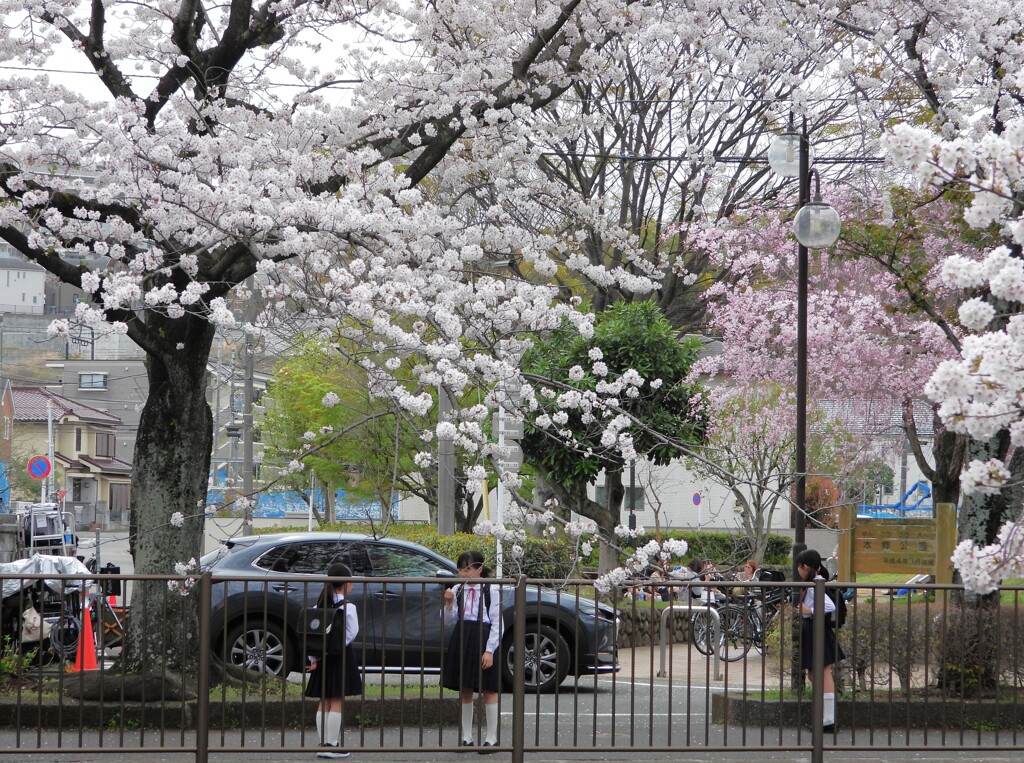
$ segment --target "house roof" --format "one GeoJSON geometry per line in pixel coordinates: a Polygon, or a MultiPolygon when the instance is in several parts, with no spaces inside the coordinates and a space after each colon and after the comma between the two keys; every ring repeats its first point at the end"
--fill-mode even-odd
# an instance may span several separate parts
{"type": "Polygon", "coordinates": [[[132,464],[117,458],[101,458],[84,455],[80,455],[77,459],[65,455],[59,452],[54,452],[54,458],[65,466],[67,472],[84,472],[97,473],[109,476],[130,476],[132,469],[132,464]]]}
{"type": "Polygon", "coordinates": [[[0,270],[21,270],[45,272],[44,268],[36,263],[13,257],[0,256],[0,270]]]}
{"type": "MultiPolygon", "coordinates": [[[[843,400],[826,400],[818,401],[818,405],[831,416],[842,421],[855,433],[877,436],[903,436],[903,417],[901,401],[892,399],[847,399],[843,400]]],[[[928,440],[934,437],[934,417],[931,405],[922,400],[914,400],[912,410],[918,436],[923,439],[928,440]]]]}
{"type": "Polygon", "coordinates": [[[12,385],[11,390],[14,407],[14,421],[31,422],[44,422],[48,421],[47,403],[51,402],[54,420],[60,421],[68,417],[73,417],[86,422],[115,425],[122,423],[120,418],[111,414],[75,400],[63,396],[41,387],[18,386],[12,385]]]}

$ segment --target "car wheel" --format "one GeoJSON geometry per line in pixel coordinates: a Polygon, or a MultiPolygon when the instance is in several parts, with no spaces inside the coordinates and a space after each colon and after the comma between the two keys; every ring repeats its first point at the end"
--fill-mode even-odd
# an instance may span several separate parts
{"type": "MultiPolygon", "coordinates": [[[[549,693],[555,691],[569,673],[570,654],[568,643],[552,626],[533,624],[528,626],[525,638],[524,688],[529,692],[549,693]]],[[[514,636],[510,632],[502,648],[502,674],[506,687],[512,687],[515,663],[514,636]]]]}
{"type": "Polygon", "coordinates": [[[246,669],[278,676],[282,676],[288,673],[286,646],[286,639],[282,628],[274,622],[249,623],[242,621],[233,626],[228,633],[226,640],[225,659],[228,664],[246,669]]]}

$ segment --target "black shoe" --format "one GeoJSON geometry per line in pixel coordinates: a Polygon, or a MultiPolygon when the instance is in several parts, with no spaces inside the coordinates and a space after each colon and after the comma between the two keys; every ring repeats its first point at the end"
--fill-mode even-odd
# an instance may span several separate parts
{"type": "Polygon", "coordinates": [[[831,724],[825,725],[821,728],[824,734],[833,734],[836,730],[835,723],[831,724]]]}
{"type": "Polygon", "coordinates": [[[473,741],[462,740],[458,743],[460,747],[473,747],[474,745],[473,741]]]}
{"type": "MultiPolygon", "coordinates": [[[[498,751],[495,749],[480,749],[477,754],[482,754],[487,755],[496,753],[498,751]]],[[[492,748],[496,747],[496,744],[490,742],[484,741],[481,747],[484,748],[492,748]]]]}
{"type": "Polygon", "coordinates": [[[326,743],[321,743],[319,747],[316,757],[327,759],[346,759],[350,757],[350,753],[345,752],[337,745],[326,743]]]}

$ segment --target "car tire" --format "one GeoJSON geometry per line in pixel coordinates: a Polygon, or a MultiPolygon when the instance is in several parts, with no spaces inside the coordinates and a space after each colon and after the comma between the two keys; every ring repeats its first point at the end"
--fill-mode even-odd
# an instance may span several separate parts
{"type": "Polygon", "coordinates": [[[290,671],[288,663],[287,641],[283,628],[275,622],[255,622],[251,620],[242,620],[231,627],[225,640],[224,660],[227,664],[245,669],[277,676],[286,676],[290,671]]]}
{"type": "MultiPolygon", "coordinates": [[[[524,689],[531,693],[550,693],[556,691],[568,674],[571,656],[569,647],[564,638],[553,628],[547,625],[534,623],[527,626],[525,639],[526,647],[524,689]]],[[[513,685],[514,667],[514,635],[510,632],[505,639],[501,647],[502,678],[505,686],[510,689],[513,685]]]]}

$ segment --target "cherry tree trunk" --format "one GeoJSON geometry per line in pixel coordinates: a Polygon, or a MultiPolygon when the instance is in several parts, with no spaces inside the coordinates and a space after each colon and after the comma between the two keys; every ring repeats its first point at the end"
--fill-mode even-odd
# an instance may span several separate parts
{"type": "MultiPolygon", "coordinates": [[[[205,504],[212,439],[212,415],[206,399],[207,365],[215,327],[201,318],[189,316],[176,320],[150,315],[148,319],[165,325],[148,327],[161,333],[172,349],[181,344],[182,349],[147,356],[148,396],[139,425],[135,452],[132,488],[131,549],[136,569],[152,574],[175,574],[175,564],[198,560],[203,550],[205,504]],[[171,518],[178,512],[185,518],[181,526],[171,518]]],[[[131,614],[125,656],[126,670],[155,675],[192,673],[198,664],[199,649],[207,646],[198,644],[197,596],[170,590],[166,580],[134,581],[130,599],[131,614]]]]}

